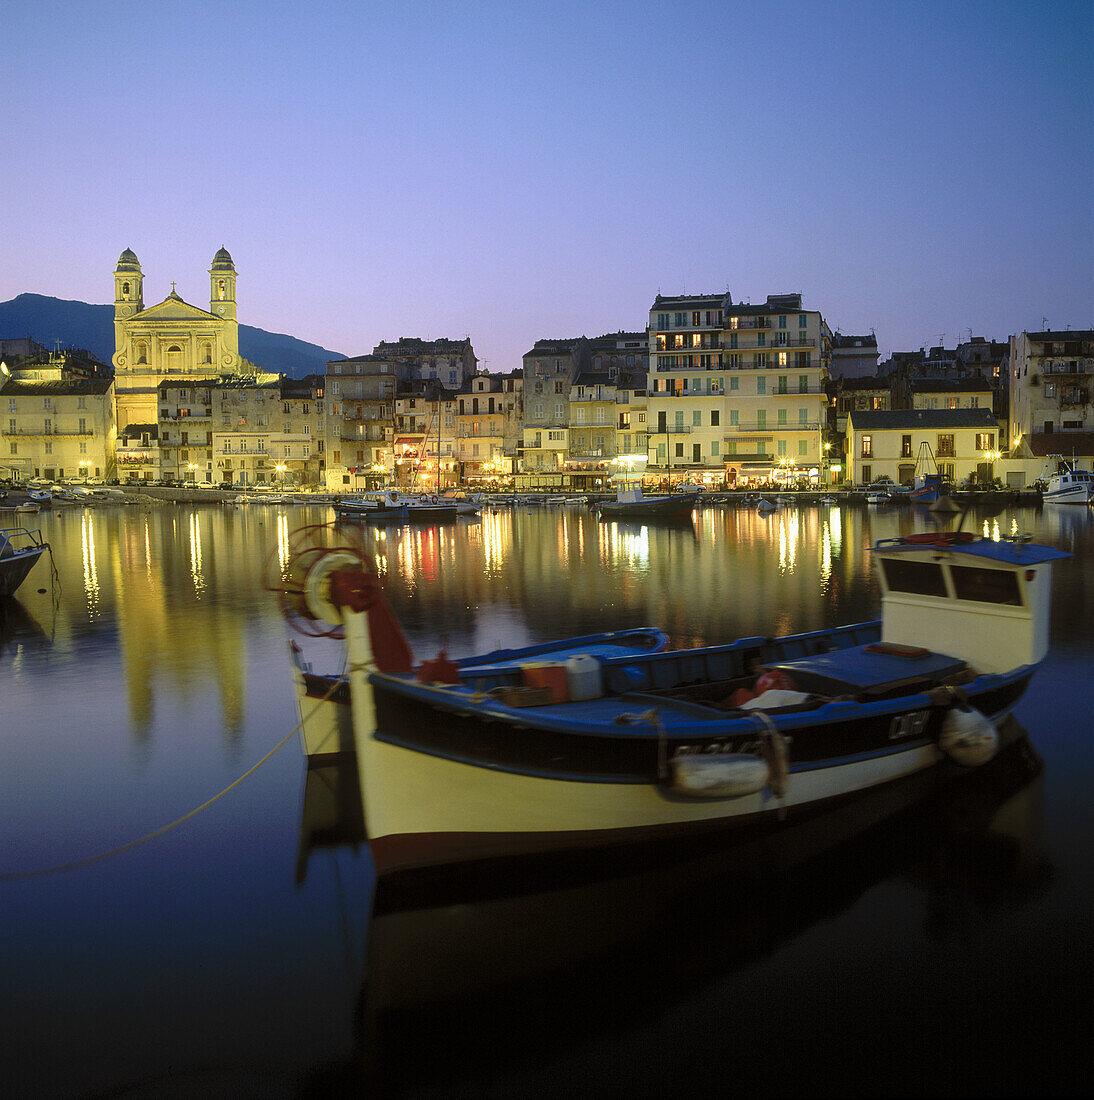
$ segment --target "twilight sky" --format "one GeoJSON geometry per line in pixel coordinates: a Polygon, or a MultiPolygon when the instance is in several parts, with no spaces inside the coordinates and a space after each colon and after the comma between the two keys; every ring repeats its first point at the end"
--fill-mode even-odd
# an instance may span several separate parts
{"type": "Polygon", "coordinates": [[[796,290],[843,333],[876,332],[881,355],[976,334],[1000,340],[1022,329],[1094,327],[1094,0],[771,3],[500,2],[152,0],[38,0],[5,5],[0,91],[6,166],[0,177],[0,301],[27,291],[97,303],[112,301],[112,271],[122,248],[131,247],[143,263],[146,305],[164,299],[174,279],[183,298],[207,308],[211,257],[222,244],[236,260],[240,322],[305,339],[349,355],[366,353],[381,339],[469,336],[490,371],[513,370],[536,339],[644,328],[655,294],[731,292],[737,301],[796,290]]]}

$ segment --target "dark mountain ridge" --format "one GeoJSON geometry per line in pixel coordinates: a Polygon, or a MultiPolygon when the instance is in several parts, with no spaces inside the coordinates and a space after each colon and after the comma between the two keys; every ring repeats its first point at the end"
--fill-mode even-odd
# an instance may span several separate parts
{"type": "MultiPolygon", "coordinates": [[[[62,348],[84,348],[106,363],[110,363],[114,352],[114,305],[98,305],[24,292],[9,301],[0,303],[0,339],[31,339],[51,350],[62,348]]],[[[325,374],[327,361],[345,358],[344,354],[286,335],[239,324],[239,349],[241,355],[262,370],[298,378],[314,373],[325,374]]]]}

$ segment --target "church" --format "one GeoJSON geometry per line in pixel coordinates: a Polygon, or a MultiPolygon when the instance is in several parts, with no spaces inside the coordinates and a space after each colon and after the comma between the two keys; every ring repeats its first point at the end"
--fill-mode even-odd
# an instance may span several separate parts
{"type": "Polygon", "coordinates": [[[231,255],[223,247],[216,252],[210,270],[210,301],[208,311],[186,302],[173,290],[161,303],[145,308],[143,297],[143,275],[138,257],[128,248],[121,253],[114,273],[115,289],[115,351],[114,355],[116,419],[119,436],[130,426],[157,424],[157,386],[167,378],[212,379],[254,370],[239,354],[236,291],[237,274],[231,255]]]}

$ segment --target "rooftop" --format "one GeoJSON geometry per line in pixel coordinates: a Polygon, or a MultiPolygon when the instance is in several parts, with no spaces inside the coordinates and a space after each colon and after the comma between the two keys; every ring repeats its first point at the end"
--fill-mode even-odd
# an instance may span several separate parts
{"type": "Polygon", "coordinates": [[[985,408],[969,409],[854,411],[848,413],[849,421],[856,430],[873,430],[877,431],[910,429],[943,430],[963,428],[999,429],[991,409],[985,408]]]}

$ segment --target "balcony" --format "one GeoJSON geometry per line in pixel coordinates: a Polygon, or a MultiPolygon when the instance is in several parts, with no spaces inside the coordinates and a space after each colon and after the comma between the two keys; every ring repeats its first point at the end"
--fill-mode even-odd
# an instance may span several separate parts
{"type": "Polygon", "coordinates": [[[2,434],[6,436],[54,438],[72,436],[89,437],[95,433],[89,428],[82,429],[64,429],[52,427],[47,430],[43,426],[41,430],[22,427],[4,431],[2,434]]]}
{"type": "Polygon", "coordinates": [[[647,434],[651,436],[658,435],[668,435],[691,434],[693,430],[693,425],[660,425],[647,427],[647,434]]]}
{"type": "Polygon", "coordinates": [[[780,423],[762,422],[758,421],[744,421],[729,424],[726,430],[735,433],[751,433],[755,432],[787,434],[799,434],[805,432],[817,432],[820,428],[820,421],[812,421],[804,423],[780,423]]]}

